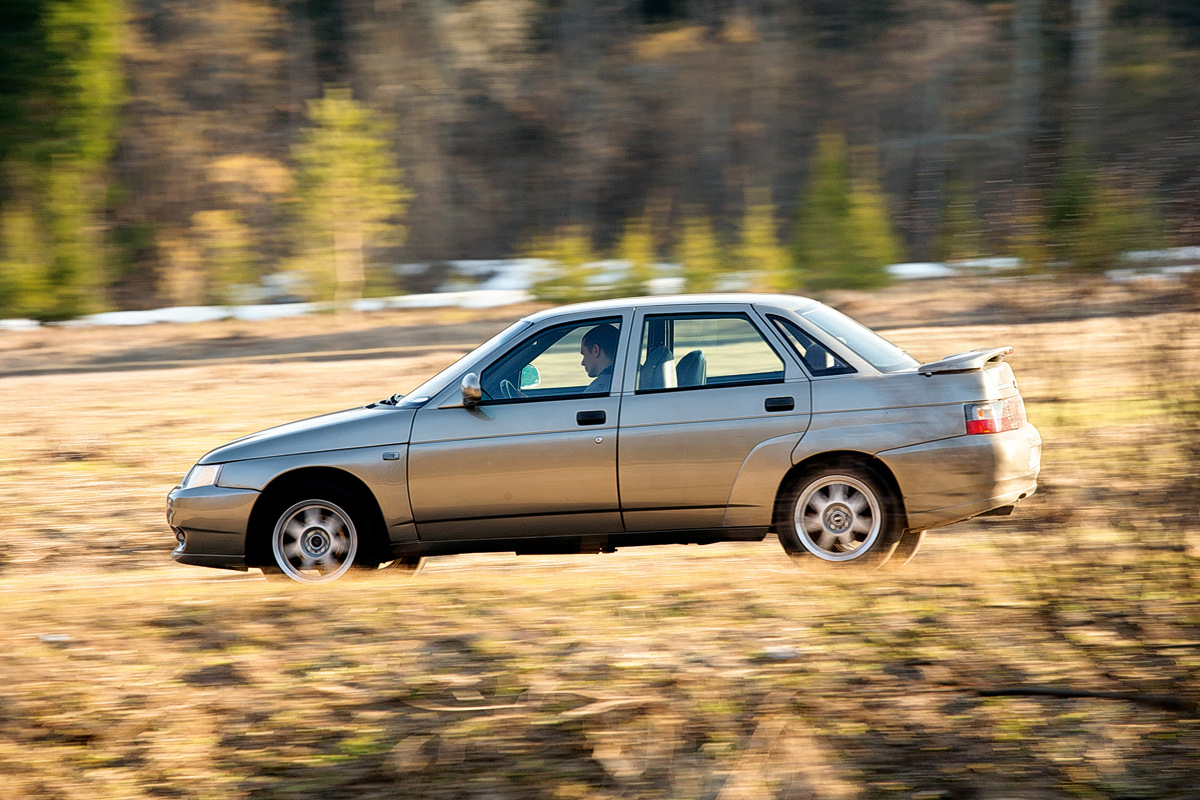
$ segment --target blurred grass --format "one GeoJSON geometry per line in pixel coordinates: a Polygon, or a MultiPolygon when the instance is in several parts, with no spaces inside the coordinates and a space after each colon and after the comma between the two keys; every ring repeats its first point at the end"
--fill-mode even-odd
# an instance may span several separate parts
{"type": "Polygon", "coordinates": [[[1192,796],[1199,715],[1108,699],[980,697],[977,690],[1030,685],[1168,695],[1195,702],[1200,649],[1194,563],[1176,551],[1140,552],[1115,536],[1080,535],[1077,554],[1049,547],[1035,534],[1013,533],[1005,543],[993,537],[940,537],[905,571],[873,574],[798,571],[773,543],[556,558],[474,557],[436,561],[425,577],[408,584],[376,578],[314,589],[251,582],[158,580],[56,589],[60,575],[27,576],[5,584],[3,600],[8,646],[0,658],[6,698],[0,718],[0,767],[12,796],[98,797],[185,796],[293,797],[834,796],[1192,796]]]}
{"type": "MultiPolygon", "coordinates": [[[[189,365],[86,371],[94,353],[132,347],[127,332],[48,330],[36,333],[44,360],[0,338],[0,483],[1,487],[0,609],[5,643],[0,660],[0,798],[665,797],[694,798],[1196,798],[1200,742],[1200,608],[1197,479],[1177,401],[1196,385],[1198,313],[1163,314],[891,330],[889,336],[924,359],[985,345],[1010,344],[1031,419],[1046,437],[1042,490],[1007,518],[984,519],[935,533],[905,569],[851,574],[792,564],[775,543],[629,550],[610,555],[565,557],[467,556],[437,560],[412,583],[384,577],[307,589],[171,564],[162,508],[166,492],[200,454],[226,440],[278,422],[359,404],[410,388],[455,356],[448,334],[425,317],[409,331],[400,316],[310,321],[336,328],[338,351],[377,346],[379,328],[398,344],[440,335],[438,351],[383,358],[206,364],[215,346],[194,348],[189,365]],[[1093,698],[1019,694],[1029,689],[1092,691],[1093,698]]],[[[254,333],[255,354],[297,353],[321,331],[267,326],[254,333]]],[[[175,343],[224,341],[227,326],[168,331],[175,343]]],[[[464,350],[503,323],[453,321],[464,350]]]]}

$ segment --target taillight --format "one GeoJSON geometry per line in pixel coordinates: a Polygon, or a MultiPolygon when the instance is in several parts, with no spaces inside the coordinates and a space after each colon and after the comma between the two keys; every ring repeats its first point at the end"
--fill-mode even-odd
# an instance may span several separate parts
{"type": "Polygon", "coordinates": [[[985,403],[965,405],[967,434],[989,434],[1018,429],[1026,423],[1026,416],[1022,398],[1018,395],[1004,400],[985,403]]]}

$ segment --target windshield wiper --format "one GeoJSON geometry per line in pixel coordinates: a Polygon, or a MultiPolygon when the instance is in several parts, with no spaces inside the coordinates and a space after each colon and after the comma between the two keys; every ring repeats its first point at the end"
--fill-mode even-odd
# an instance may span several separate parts
{"type": "Polygon", "coordinates": [[[394,393],[391,397],[377,402],[378,403],[371,404],[372,406],[381,405],[397,405],[400,400],[405,396],[401,393],[394,393]]]}

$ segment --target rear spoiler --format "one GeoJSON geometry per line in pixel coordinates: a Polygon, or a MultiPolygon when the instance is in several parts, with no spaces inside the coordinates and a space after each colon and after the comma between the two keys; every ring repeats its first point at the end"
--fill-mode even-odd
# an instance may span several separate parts
{"type": "Polygon", "coordinates": [[[927,377],[937,373],[953,373],[974,371],[983,369],[988,363],[1000,363],[1007,356],[1013,353],[1013,348],[1007,346],[995,348],[975,350],[947,357],[937,361],[920,365],[916,370],[927,377]]]}

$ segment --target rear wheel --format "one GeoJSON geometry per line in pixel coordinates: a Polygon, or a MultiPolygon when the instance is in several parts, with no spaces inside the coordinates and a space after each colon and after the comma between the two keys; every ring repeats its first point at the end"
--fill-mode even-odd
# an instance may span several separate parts
{"type": "Polygon", "coordinates": [[[858,463],[840,462],[817,468],[802,475],[785,495],[779,529],[780,540],[787,552],[793,556],[810,555],[825,563],[877,567],[887,562],[895,549],[903,527],[900,505],[887,483],[858,463]]]}

